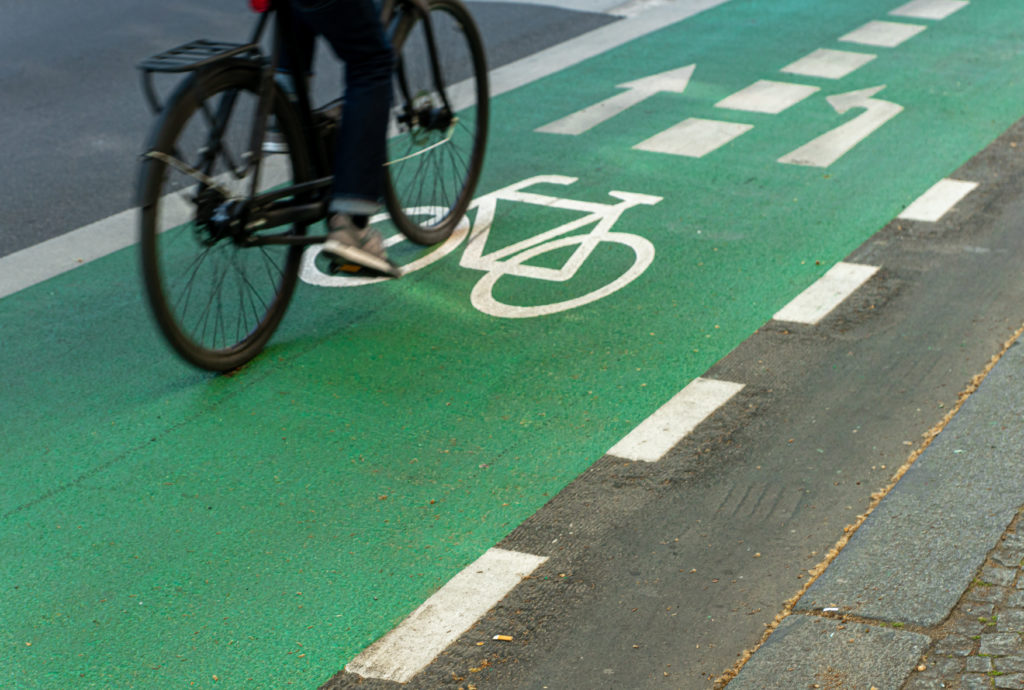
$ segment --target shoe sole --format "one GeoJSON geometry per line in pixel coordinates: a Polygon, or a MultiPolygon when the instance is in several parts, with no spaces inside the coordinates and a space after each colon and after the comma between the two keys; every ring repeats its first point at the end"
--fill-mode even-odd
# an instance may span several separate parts
{"type": "Polygon", "coordinates": [[[349,246],[335,240],[329,240],[322,245],[324,253],[341,260],[357,264],[371,270],[397,278],[401,276],[401,271],[399,267],[387,260],[355,247],[349,246]]]}

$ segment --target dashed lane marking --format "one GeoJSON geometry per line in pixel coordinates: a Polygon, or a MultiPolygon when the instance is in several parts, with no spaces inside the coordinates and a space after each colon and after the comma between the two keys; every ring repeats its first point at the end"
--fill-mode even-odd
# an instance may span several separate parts
{"type": "Polygon", "coordinates": [[[742,384],[703,378],[697,378],[644,421],[612,448],[607,454],[634,461],[657,462],[677,443],[743,388],[742,384]]]}
{"type": "Polygon", "coordinates": [[[689,118],[674,126],[632,147],[637,150],[696,158],[700,158],[718,149],[750,130],[754,126],[748,124],[718,121],[699,118],[689,118]]]}
{"type": "Polygon", "coordinates": [[[841,37],[840,41],[880,47],[893,48],[898,46],[926,29],[925,25],[910,24],[897,22],[879,21],[871,21],[857,29],[841,37]]]}
{"type": "Polygon", "coordinates": [[[923,19],[941,20],[970,4],[967,0],[914,0],[890,12],[889,15],[923,19]]]}
{"type": "Polygon", "coordinates": [[[818,91],[820,87],[765,80],[759,80],[753,84],[727,97],[716,104],[718,108],[730,109],[771,114],[779,114],[818,91]]]}
{"type": "Polygon", "coordinates": [[[937,222],[959,202],[977,187],[978,183],[951,179],[947,178],[939,181],[906,208],[898,217],[899,219],[929,222],[937,222]]]}
{"type": "Polygon", "coordinates": [[[876,54],[828,49],[818,49],[783,68],[780,72],[797,75],[838,80],[848,75],[876,58],[876,54]]]}
{"type": "Polygon", "coordinates": [[[814,283],[773,316],[775,320],[813,325],[818,323],[876,273],[879,267],[839,262],[814,283]]]}
{"type": "Polygon", "coordinates": [[[504,597],[521,581],[547,560],[543,557],[495,548],[491,548],[454,577],[396,627],[346,665],[345,670],[363,677],[406,683],[504,597]]]}

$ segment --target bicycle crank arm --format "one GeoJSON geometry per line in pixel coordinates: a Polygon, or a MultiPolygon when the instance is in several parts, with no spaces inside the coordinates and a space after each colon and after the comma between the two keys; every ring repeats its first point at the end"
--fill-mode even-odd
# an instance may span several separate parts
{"type": "Polygon", "coordinates": [[[304,246],[325,243],[329,237],[325,234],[315,235],[296,235],[288,233],[274,235],[262,235],[258,236],[254,235],[245,238],[240,244],[245,247],[253,247],[275,245],[304,246]]]}
{"type": "MultiPolygon", "coordinates": [[[[262,231],[289,224],[299,224],[306,225],[314,223],[326,217],[326,206],[324,202],[316,202],[304,204],[295,204],[290,202],[286,204],[273,205],[265,210],[250,213],[245,227],[248,232],[262,231]]],[[[281,242],[263,242],[261,237],[251,237],[246,240],[246,244],[272,244],[281,242]]],[[[287,244],[291,242],[283,242],[287,244]]]]}

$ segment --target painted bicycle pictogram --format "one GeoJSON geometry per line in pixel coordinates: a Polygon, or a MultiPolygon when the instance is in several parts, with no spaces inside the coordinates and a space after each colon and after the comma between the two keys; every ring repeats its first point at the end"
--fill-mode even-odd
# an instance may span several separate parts
{"type": "MultiPolygon", "coordinates": [[[[642,274],[653,261],[655,250],[651,241],[638,235],[612,231],[613,227],[625,211],[636,206],[658,204],[663,197],[620,191],[607,192],[618,203],[603,203],[559,197],[528,191],[530,187],[542,184],[568,186],[577,182],[578,178],[556,175],[539,175],[516,183],[477,198],[469,208],[475,219],[464,218],[445,242],[433,251],[403,266],[406,274],[423,268],[449,255],[468,238],[459,263],[461,267],[485,272],[471,291],[471,304],[483,313],[502,318],[529,318],[566,311],[601,299],[621,289],[642,274]],[[573,278],[598,246],[606,242],[621,244],[632,250],[634,259],[627,269],[610,281],[580,296],[546,304],[524,306],[508,304],[494,297],[495,286],[503,277],[517,277],[553,282],[566,282],[573,278]],[[534,236],[491,251],[485,250],[497,218],[498,202],[513,202],[578,212],[584,215],[534,236]],[[570,247],[577,246],[560,267],[534,266],[527,262],[546,253],[570,247]],[[591,226],[590,231],[582,234],[575,232],[591,226]]],[[[300,276],[307,283],[328,287],[350,287],[378,282],[384,279],[329,275],[317,268],[316,260],[320,247],[311,247],[304,254],[300,276]]],[[[409,215],[427,217],[445,213],[444,209],[423,207],[405,211],[409,215]]],[[[391,246],[405,239],[400,234],[386,240],[391,246]]],[[[387,217],[383,215],[373,221],[380,222],[387,217]]]]}

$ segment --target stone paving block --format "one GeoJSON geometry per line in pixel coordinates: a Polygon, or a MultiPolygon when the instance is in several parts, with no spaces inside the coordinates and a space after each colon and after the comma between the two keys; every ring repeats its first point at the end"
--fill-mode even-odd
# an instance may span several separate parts
{"type": "Polygon", "coordinates": [[[952,628],[955,633],[969,638],[973,638],[984,632],[985,626],[976,618],[972,619],[963,616],[959,616],[954,623],[952,628]]]}
{"type": "Polygon", "coordinates": [[[900,688],[932,640],[927,635],[881,626],[847,623],[815,616],[792,615],[786,618],[729,685],[729,690],[788,690],[811,687],[817,683],[820,687],[879,688],[900,688]]]}
{"type": "Polygon", "coordinates": [[[931,652],[937,655],[964,657],[970,655],[973,650],[975,645],[974,641],[966,637],[958,635],[951,635],[936,643],[931,652]]]}
{"type": "Polygon", "coordinates": [[[962,690],[990,690],[994,687],[990,676],[984,675],[980,676],[976,675],[971,675],[963,677],[961,685],[962,690]]]}
{"type": "Polygon", "coordinates": [[[1011,657],[1004,657],[992,659],[996,670],[1003,673],[1024,672],[1024,657],[1016,656],[1011,657]]]}
{"type": "Polygon", "coordinates": [[[1007,607],[1001,610],[998,615],[997,621],[997,632],[1024,632],[1024,609],[1007,607]]]}
{"type": "Polygon", "coordinates": [[[1024,645],[1019,634],[1013,633],[990,633],[981,635],[981,645],[979,653],[986,656],[1009,656],[1018,655],[1024,652],[1024,645]]]}
{"type": "Polygon", "coordinates": [[[1011,675],[996,676],[994,679],[994,683],[996,688],[1011,690],[1020,690],[1024,689],[1024,674],[1009,674],[1011,675]]]}
{"type": "Polygon", "coordinates": [[[931,674],[943,678],[951,677],[962,674],[965,667],[965,659],[958,657],[953,658],[933,656],[929,658],[928,665],[931,674]]]}
{"type": "Polygon", "coordinates": [[[984,673],[986,674],[993,670],[992,660],[988,657],[972,657],[966,660],[965,671],[968,673],[984,673]]]}
{"type": "Polygon", "coordinates": [[[969,598],[975,601],[980,602],[989,603],[994,605],[1003,603],[1007,596],[1007,592],[1004,588],[997,586],[973,586],[970,591],[969,598]]]}
{"type": "Polygon", "coordinates": [[[993,560],[1004,567],[1015,568],[1019,567],[1024,559],[1024,548],[1011,548],[1004,546],[996,551],[993,555],[993,560]]]}
{"type": "Polygon", "coordinates": [[[1012,584],[1016,577],[1016,569],[1005,568],[998,566],[987,566],[982,569],[980,578],[982,581],[996,585],[1005,586],[1012,584]]]}
{"type": "Polygon", "coordinates": [[[976,590],[983,589],[988,591],[992,588],[973,588],[967,595],[967,600],[962,607],[965,615],[972,617],[976,620],[979,618],[987,618],[993,615],[996,607],[990,602],[979,602],[972,599],[976,590]]]}

